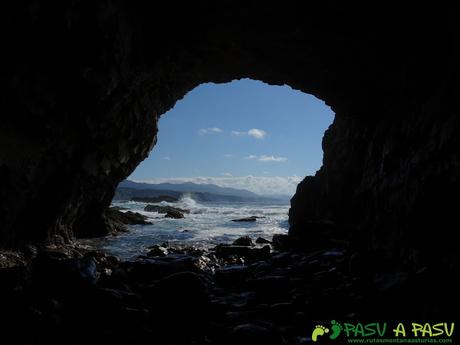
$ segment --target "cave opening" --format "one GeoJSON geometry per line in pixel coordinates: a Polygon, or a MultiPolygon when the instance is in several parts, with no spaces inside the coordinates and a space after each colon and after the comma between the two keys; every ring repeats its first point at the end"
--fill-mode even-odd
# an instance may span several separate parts
{"type": "Polygon", "coordinates": [[[103,245],[106,250],[123,258],[129,258],[149,251],[150,246],[164,243],[208,246],[231,242],[248,235],[253,242],[265,240],[270,241],[273,235],[287,233],[289,227],[288,218],[289,202],[299,182],[306,176],[313,176],[322,165],[323,153],[321,142],[325,131],[333,121],[334,113],[324,102],[313,96],[294,89],[286,85],[270,85],[260,81],[247,78],[219,84],[203,83],[191,91],[170,110],[161,116],[158,126],[157,142],[148,156],[125,181],[120,182],[111,205],[124,211],[140,212],[153,224],[132,225],[130,233],[106,239],[103,245]]]}

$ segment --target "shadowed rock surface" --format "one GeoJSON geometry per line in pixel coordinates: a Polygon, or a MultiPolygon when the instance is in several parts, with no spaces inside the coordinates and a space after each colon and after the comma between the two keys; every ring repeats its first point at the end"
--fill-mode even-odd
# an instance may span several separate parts
{"type": "MultiPolygon", "coordinates": [[[[33,336],[62,345],[63,335],[73,334],[72,343],[83,344],[95,333],[100,343],[145,343],[163,330],[173,343],[183,343],[182,335],[201,343],[222,344],[223,340],[260,337],[303,344],[296,336],[313,320],[330,319],[331,309],[341,318],[436,320],[457,317],[451,312],[458,309],[459,252],[455,237],[460,189],[460,85],[460,17],[454,5],[440,4],[372,8],[348,2],[309,2],[305,9],[299,1],[286,1],[275,5],[253,1],[124,1],[90,2],[63,0],[56,4],[41,2],[16,2],[4,5],[1,23],[2,45],[0,156],[0,245],[9,248],[21,248],[33,242],[70,243],[76,237],[100,236],[114,231],[106,215],[117,184],[131,174],[156,143],[159,117],[198,84],[248,77],[276,85],[285,84],[323,99],[337,115],[323,138],[323,166],[315,175],[304,178],[291,201],[289,236],[274,236],[273,247],[286,251],[273,256],[264,248],[220,246],[215,252],[217,259],[240,264],[258,260],[262,263],[228,269],[217,286],[195,271],[197,260],[182,258],[172,264],[150,258],[136,263],[113,263],[114,259],[99,258],[112,263],[98,267],[98,256],[81,259],[43,254],[33,266],[2,269],[2,312],[11,317],[4,328],[16,336],[17,343],[33,343],[33,336]],[[184,292],[185,309],[175,313],[166,307],[180,292],[175,284],[189,284],[195,293],[184,292]],[[190,313],[195,297],[209,308],[190,313]],[[170,322],[180,314],[182,329],[170,322]],[[150,327],[155,320],[160,323],[154,333],[150,327]],[[186,270],[194,273],[166,277],[186,270]],[[272,329],[263,318],[280,327],[272,329]],[[25,323],[27,332],[16,327],[25,323]],[[345,254],[336,256],[337,246],[345,254]],[[94,264],[101,276],[94,275],[94,264]]],[[[21,259],[9,253],[4,261],[21,259]]]]}
{"type": "Polygon", "coordinates": [[[169,206],[152,205],[149,205],[145,206],[144,211],[150,212],[165,213],[179,213],[183,214],[184,213],[189,214],[190,210],[169,206]]]}
{"type": "MultiPolygon", "coordinates": [[[[40,249],[22,264],[0,270],[0,303],[3,315],[1,340],[8,344],[62,344],[62,338],[68,344],[128,344],[139,345],[151,342],[171,345],[198,344],[218,345],[247,344],[306,345],[318,320],[328,320],[333,316],[337,320],[431,320],[454,320],[460,304],[458,299],[451,298],[458,289],[459,274],[448,275],[446,270],[435,270],[425,267],[417,271],[398,269],[388,270],[379,259],[373,261],[372,275],[367,271],[349,269],[352,260],[343,247],[337,246],[311,253],[300,251],[271,252],[264,250],[263,256],[257,248],[233,246],[221,246],[209,251],[188,247],[176,248],[163,245],[150,247],[153,252],[129,262],[121,262],[111,255],[74,248],[50,248],[40,249]],[[222,255],[221,248],[233,248],[232,255],[222,255]]],[[[340,343],[345,339],[342,335],[336,342],[340,343]]]]}
{"type": "Polygon", "coordinates": [[[184,214],[181,212],[177,210],[170,210],[166,212],[165,217],[165,218],[169,218],[180,219],[184,218],[184,214]]]}
{"type": "Polygon", "coordinates": [[[236,219],[231,220],[234,222],[254,222],[256,221],[258,217],[254,216],[251,216],[249,217],[242,218],[236,219]]]}
{"type": "Polygon", "coordinates": [[[456,204],[451,202],[459,193],[459,84],[458,21],[455,12],[446,7],[428,6],[384,8],[361,15],[363,9],[348,3],[316,3],[303,10],[299,1],[277,6],[225,1],[219,4],[209,1],[176,4],[117,1],[95,5],[63,0],[58,7],[42,3],[35,6],[13,5],[2,24],[7,26],[2,81],[3,88],[2,108],[7,116],[0,129],[0,176],[3,185],[0,197],[0,242],[5,246],[48,240],[60,242],[110,231],[103,216],[118,183],[129,175],[155,144],[158,119],[189,91],[203,82],[227,82],[236,78],[248,77],[272,84],[285,84],[324,99],[337,115],[323,139],[324,159],[322,169],[299,184],[290,211],[291,234],[303,241],[311,234],[310,222],[329,221],[349,228],[359,251],[379,250],[391,257],[402,257],[416,265],[455,253],[449,233],[449,224],[456,223],[456,204]],[[29,217],[20,217],[24,209],[30,210],[29,217]],[[429,235],[435,229],[438,236],[429,235]]]}
{"type": "MultiPolygon", "coordinates": [[[[127,231],[126,225],[133,225],[140,224],[142,225],[151,224],[151,222],[147,221],[147,217],[136,212],[129,211],[123,212],[115,208],[111,207],[105,211],[105,219],[106,225],[109,230],[109,234],[116,234],[119,232],[123,232],[127,231]]],[[[95,236],[100,235],[96,233],[95,236]]],[[[104,235],[104,233],[101,234],[104,235]]]]}

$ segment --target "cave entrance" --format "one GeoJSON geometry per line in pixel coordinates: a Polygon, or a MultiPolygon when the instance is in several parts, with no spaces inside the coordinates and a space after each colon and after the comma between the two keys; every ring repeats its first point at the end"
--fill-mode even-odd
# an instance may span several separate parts
{"type": "Polygon", "coordinates": [[[200,85],[191,91],[160,119],[158,141],[148,158],[143,161],[126,181],[121,182],[112,204],[145,214],[154,224],[135,226],[129,234],[111,239],[108,249],[123,257],[130,256],[154,243],[168,242],[211,243],[231,242],[243,235],[248,235],[255,241],[258,237],[269,239],[273,234],[287,232],[289,201],[300,181],[307,175],[313,175],[321,167],[323,154],[321,143],[325,131],[334,119],[334,113],[324,102],[311,95],[293,89],[288,86],[275,86],[251,79],[243,79],[221,84],[208,83],[200,85]],[[165,209],[174,206],[179,212],[165,209]]]}

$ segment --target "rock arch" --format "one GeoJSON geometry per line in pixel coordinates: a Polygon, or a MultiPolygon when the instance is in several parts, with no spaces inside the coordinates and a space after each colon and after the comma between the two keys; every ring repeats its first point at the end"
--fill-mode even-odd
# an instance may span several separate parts
{"type": "Polygon", "coordinates": [[[129,175],[155,144],[158,118],[194,87],[204,82],[226,82],[238,78],[247,77],[271,84],[286,84],[325,100],[336,113],[336,119],[324,137],[324,164],[317,176],[308,178],[300,184],[292,203],[290,219],[294,235],[308,238],[308,227],[314,222],[328,220],[365,230],[362,245],[367,248],[375,245],[409,256],[428,245],[446,248],[446,242],[427,241],[429,229],[442,228],[454,217],[455,207],[447,199],[458,194],[458,104],[458,42],[455,12],[440,8],[380,9],[378,13],[367,7],[366,17],[351,4],[318,3],[305,6],[295,0],[276,5],[254,1],[132,2],[119,0],[97,3],[64,0],[59,4],[13,5],[3,23],[7,28],[5,40],[6,51],[2,74],[4,122],[0,129],[0,176],[3,186],[0,192],[0,244],[10,246],[49,239],[68,240],[74,236],[91,236],[105,234],[104,211],[118,182],[129,175]]]}

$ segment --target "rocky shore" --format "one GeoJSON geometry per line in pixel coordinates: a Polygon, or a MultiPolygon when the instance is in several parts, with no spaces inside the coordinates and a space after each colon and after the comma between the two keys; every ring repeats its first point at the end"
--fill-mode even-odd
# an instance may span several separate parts
{"type": "Polygon", "coordinates": [[[338,320],[388,319],[394,317],[401,319],[417,316],[433,316],[441,314],[444,319],[449,317],[445,310],[457,310],[451,304],[442,311],[436,308],[443,305],[442,301],[457,284],[442,285],[444,293],[436,295],[441,282],[456,279],[429,266],[412,271],[403,268],[388,270],[381,258],[366,256],[362,253],[353,253],[345,246],[336,246],[312,252],[293,250],[279,250],[275,244],[285,242],[280,234],[271,241],[260,239],[255,244],[244,237],[232,245],[219,245],[209,250],[187,247],[152,246],[150,252],[134,261],[121,261],[113,256],[77,247],[29,247],[20,255],[0,255],[0,302],[2,313],[8,317],[2,328],[7,344],[217,344],[306,344],[311,342],[311,334],[316,322],[328,320],[333,316],[338,320]],[[430,296],[436,296],[436,305],[430,296]]]}

